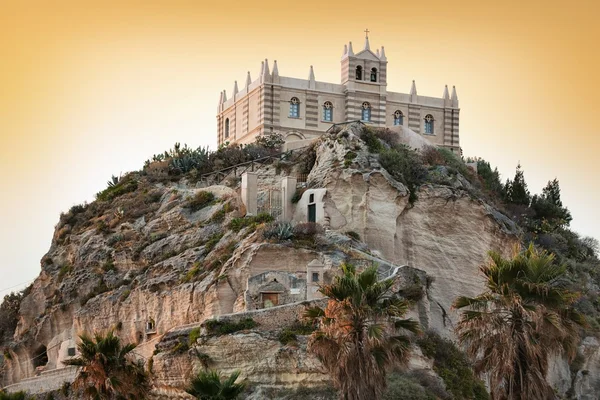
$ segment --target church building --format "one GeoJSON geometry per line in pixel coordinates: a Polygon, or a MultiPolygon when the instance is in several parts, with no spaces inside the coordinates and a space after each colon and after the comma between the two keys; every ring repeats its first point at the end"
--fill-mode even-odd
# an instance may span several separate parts
{"type": "Polygon", "coordinates": [[[409,94],[387,91],[388,63],[384,48],[371,50],[367,31],[364,47],[360,52],[355,53],[351,42],[345,46],[341,60],[341,84],[317,82],[311,65],[308,80],[281,76],[275,60],[271,70],[267,59],[262,64],[260,76],[253,82],[249,72],[244,86],[240,90],[236,81],[230,99],[223,90],[219,101],[217,119],[219,145],[227,142],[244,144],[253,142],[258,135],[271,132],[281,133],[288,142],[316,138],[336,123],[359,120],[375,127],[387,127],[401,134],[407,129],[425,137],[432,144],[446,147],[460,154],[459,131],[459,106],[455,87],[450,95],[446,85],[441,98],[418,95],[414,79],[409,94]]]}

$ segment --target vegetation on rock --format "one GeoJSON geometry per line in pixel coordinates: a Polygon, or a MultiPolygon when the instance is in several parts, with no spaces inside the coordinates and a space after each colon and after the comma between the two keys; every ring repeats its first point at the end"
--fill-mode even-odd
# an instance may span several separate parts
{"type": "Polygon", "coordinates": [[[136,348],[133,344],[122,345],[120,339],[110,331],[105,335],[97,334],[93,337],[83,334],[79,336],[81,341],[78,345],[80,356],[63,361],[63,364],[81,367],[72,388],[81,392],[85,399],[134,399],[145,398],[149,390],[148,379],[142,364],[133,360],[130,353],[136,348]]]}
{"type": "Polygon", "coordinates": [[[515,400],[552,397],[553,389],[546,380],[549,364],[549,354],[562,353],[572,360],[575,356],[579,340],[578,328],[585,325],[585,318],[572,307],[579,295],[567,289],[562,279],[567,266],[555,263],[555,257],[530,245],[524,252],[516,252],[512,259],[505,259],[497,253],[490,252],[490,263],[480,268],[486,279],[487,291],[474,298],[459,297],[453,306],[464,310],[456,330],[460,342],[466,346],[468,354],[475,362],[475,371],[488,374],[491,384],[493,397],[515,400]]]}
{"type": "Polygon", "coordinates": [[[216,371],[209,370],[207,371],[201,371],[197,376],[192,379],[190,387],[185,391],[200,400],[233,400],[238,398],[240,394],[245,390],[245,383],[235,383],[240,375],[240,371],[234,371],[229,377],[224,377],[216,371]]]}
{"type": "Polygon", "coordinates": [[[409,319],[400,319],[407,311],[409,306],[407,302],[391,295],[392,280],[377,281],[377,267],[369,267],[359,274],[352,265],[344,264],[342,268],[342,275],[336,277],[333,284],[321,286],[320,292],[329,298],[327,306],[324,310],[317,306],[307,308],[305,317],[317,325],[317,329],[311,336],[309,348],[321,361],[328,372],[342,399],[348,400],[373,399],[380,399],[385,387],[388,367],[405,364],[409,356],[410,337],[400,331],[417,332],[417,323],[409,319]]]}

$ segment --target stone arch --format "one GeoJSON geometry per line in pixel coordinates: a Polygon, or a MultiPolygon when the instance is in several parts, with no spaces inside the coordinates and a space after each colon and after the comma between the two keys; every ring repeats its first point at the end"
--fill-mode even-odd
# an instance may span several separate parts
{"type": "Polygon", "coordinates": [[[294,131],[286,134],[285,139],[286,143],[288,141],[303,140],[305,139],[304,135],[303,135],[299,132],[294,131]]]}

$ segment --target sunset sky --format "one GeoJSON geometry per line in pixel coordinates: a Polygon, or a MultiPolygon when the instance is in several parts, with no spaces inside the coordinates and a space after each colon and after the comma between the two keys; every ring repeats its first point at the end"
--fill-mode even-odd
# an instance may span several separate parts
{"type": "Polygon", "coordinates": [[[145,159],[172,146],[176,142],[216,147],[216,106],[220,90],[232,91],[234,79],[243,84],[248,69],[256,79],[262,59],[277,59],[280,75],[305,78],[313,64],[317,81],[340,82],[340,59],[344,44],[352,40],[355,52],[363,47],[365,27],[370,30],[371,47],[385,46],[388,62],[388,90],[407,93],[414,78],[420,95],[441,96],[445,84],[456,85],[461,109],[460,139],[465,156],[481,156],[499,168],[503,178],[512,177],[520,160],[532,193],[539,192],[549,179],[560,179],[563,203],[571,209],[574,219],[571,226],[580,234],[600,238],[600,121],[600,7],[597,1],[407,1],[276,1],[246,2],[222,1],[12,1],[0,0],[0,165],[2,172],[0,204],[0,295],[35,278],[40,270],[39,260],[48,249],[59,214],[76,204],[92,200],[111,176],[141,168],[145,159]]]}

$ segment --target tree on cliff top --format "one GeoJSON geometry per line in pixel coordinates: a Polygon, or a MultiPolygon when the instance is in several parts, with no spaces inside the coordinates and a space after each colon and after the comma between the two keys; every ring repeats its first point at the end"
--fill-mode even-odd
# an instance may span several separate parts
{"type": "Polygon", "coordinates": [[[504,191],[506,196],[506,199],[509,203],[527,206],[529,206],[531,201],[531,196],[524,178],[524,174],[520,164],[520,162],[517,167],[514,179],[511,181],[507,180],[504,191]]]}
{"type": "Polygon", "coordinates": [[[380,399],[385,388],[387,368],[404,363],[408,360],[410,341],[409,337],[398,332],[400,330],[417,332],[417,324],[409,319],[401,319],[408,310],[409,303],[392,295],[391,288],[394,280],[390,279],[378,282],[376,267],[369,267],[359,274],[352,265],[342,265],[342,275],[335,278],[335,283],[321,287],[320,292],[329,298],[327,308],[311,307],[306,310],[305,317],[318,325],[318,329],[312,334],[309,343],[309,349],[320,359],[330,375],[343,400],[380,399]]]}
{"type": "Polygon", "coordinates": [[[132,360],[129,356],[135,347],[133,344],[121,345],[120,339],[111,331],[105,335],[97,334],[93,338],[85,334],[80,335],[81,341],[78,345],[80,356],[62,362],[66,365],[82,367],[75,380],[73,386],[75,390],[80,390],[87,399],[100,399],[104,400],[123,399],[129,400],[145,398],[148,392],[148,380],[142,365],[132,360]]]}
{"type": "Polygon", "coordinates": [[[480,268],[486,279],[487,291],[474,298],[460,297],[454,303],[455,308],[464,310],[456,330],[459,340],[475,363],[475,372],[488,374],[493,398],[516,400],[554,398],[552,388],[546,381],[549,352],[561,352],[573,359],[579,339],[578,328],[585,325],[584,317],[572,308],[579,295],[566,289],[564,285],[565,266],[556,264],[553,254],[536,250],[532,244],[524,252],[516,251],[513,259],[505,259],[498,253],[490,252],[490,262],[480,268]]]}

